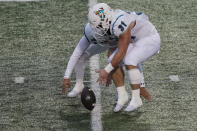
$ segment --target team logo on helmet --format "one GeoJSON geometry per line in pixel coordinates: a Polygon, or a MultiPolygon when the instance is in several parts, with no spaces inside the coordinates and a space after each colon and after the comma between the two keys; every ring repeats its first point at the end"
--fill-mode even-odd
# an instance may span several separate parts
{"type": "Polygon", "coordinates": [[[97,11],[96,10],[96,15],[98,15],[101,19],[103,22],[105,17],[104,13],[104,9],[102,8],[101,8],[97,11]]]}

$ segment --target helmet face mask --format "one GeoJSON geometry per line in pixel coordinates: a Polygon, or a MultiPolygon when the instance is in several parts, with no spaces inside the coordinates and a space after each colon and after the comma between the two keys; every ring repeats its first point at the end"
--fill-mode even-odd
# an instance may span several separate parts
{"type": "Polygon", "coordinates": [[[107,4],[103,3],[100,3],[93,6],[93,7],[89,9],[88,20],[94,32],[95,37],[102,37],[106,35],[107,35],[107,31],[109,30],[112,18],[113,11],[107,4]]]}
{"type": "Polygon", "coordinates": [[[93,36],[99,44],[102,43],[106,43],[106,41],[108,38],[106,37],[108,37],[107,33],[104,29],[100,28],[93,28],[93,33],[92,31],[93,36]]]}
{"type": "Polygon", "coordinates": [[[100,38],[98,37],[103,37],[107,35],[107,30],[103,28],[98,26],[99,27],[93,28],[92,27],[93,31],[93,37],[94,35],[97,39],[97,37],[100,38]]]}

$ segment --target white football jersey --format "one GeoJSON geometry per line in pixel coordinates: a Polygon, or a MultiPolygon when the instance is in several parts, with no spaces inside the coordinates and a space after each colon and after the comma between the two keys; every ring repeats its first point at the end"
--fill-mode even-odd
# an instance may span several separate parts
{"type": "Polygon", "coordinates": [[[110,26],[110,30],[111,34],[117,36],[115,37],[119,37],[123,32],[125,32],[128,27],[130,23],[135,21],[137,23],[131,31],[131,36],[132,40],[140,40],[138,39],[143,38],[152,34],[158,33],[154,26],[148,19],[148,17],[144,14],[140,12],[134,12],[119,10],[115,10],[114,12],[114,16],[112,22],[110,26]]]}
{"type": "Polygon", "coordinates": [[[86,25],[85,23],[84,30],[84,35],[88,41],[88,42],[93,44],[97,44],[97,42],[95,38],[93,36],[93,32],[92,28],[91,28],[89,23],[87,23],[86,25]]]}

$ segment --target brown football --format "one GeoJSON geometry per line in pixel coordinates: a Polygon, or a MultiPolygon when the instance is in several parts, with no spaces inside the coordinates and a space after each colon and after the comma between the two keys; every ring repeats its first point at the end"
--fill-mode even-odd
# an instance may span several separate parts
{"type": "Polygon", "coordinates": [[[84,87],[83,91],[82,89],[81,97],[81,101],[83,105],[84,105],[86,109],[91,110],[93,110],[95,106],[96,102],[96,98],[94,92],[88,87],[84,87]]]}

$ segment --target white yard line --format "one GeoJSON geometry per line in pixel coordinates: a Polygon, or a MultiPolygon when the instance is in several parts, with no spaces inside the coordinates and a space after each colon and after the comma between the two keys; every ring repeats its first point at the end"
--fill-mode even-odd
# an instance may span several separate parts
{"type": "MultiPolygon", "coordinates": [[[[95,131],[102,131],[103,129],[101,119],[101,100],[100,87],[98,83],[96,82],[98,77],[98,75],[95,71],[96,69],[100,69],[99,64],[99,56],[98,54],[96,55],[91,57],[90,60],[90,66],[91,82],[91,88],[94,92],[96,96],[96,105],[92,112],[91,113],[91,122],[92,130],[95,131]]],[[[89,0],[88,6],[91,7],[98,2],[96,1],[98,0],[89,0]]]]}
{"type": "MultiPolygon", "coordinates": [[[[90,60],[90,66],[91,82],[91,88],[94,92],[96,96],[96,105],[92,112],[91,113],[91,122],[92,130],[95,131],[101,131],[103,130],[101,118],[101,100],[100,87],[98,83],[96,82],[98,77],[98,75],[95,71],[96,69],[100,69],[99,62],[99,56],[98,54],[96,55],[91,57],[90,60]]],[[[91,7],[98,2],[96,1],[98,0],[89,0],[89,4],[88,2],[89,7],[91,7]]]]}
{"type": "Polygon", "coordinates": [[[94,92],[96,96],[96,105],[92,112],[91,113],[91,120],[92,124],[91,122],[92,130],[95,131],[102,131],[101,113],[101,100],[100,87],[98,83],[96,82],[98,77],[98,75],[95,71],[96,69],[100,69],[99,64],[99,56],[98,54],[96,55],[91,57],[90,60],[90,66],[91,82],[91,88],[94,92]]]}
{"type": "Polygon", "coordinates": [[[97,0],[88,0],[88,6],[91,7],[97,3],[97,0]]]}
{"type": "MultiPolygon", "coordinates": [[[[92,81],[83,81],[83,83],[90,83],[92,81]]],[[[74,79],[73,81],[69,81],[72,83],[76,83],[76,81],[74,79]]]]}

